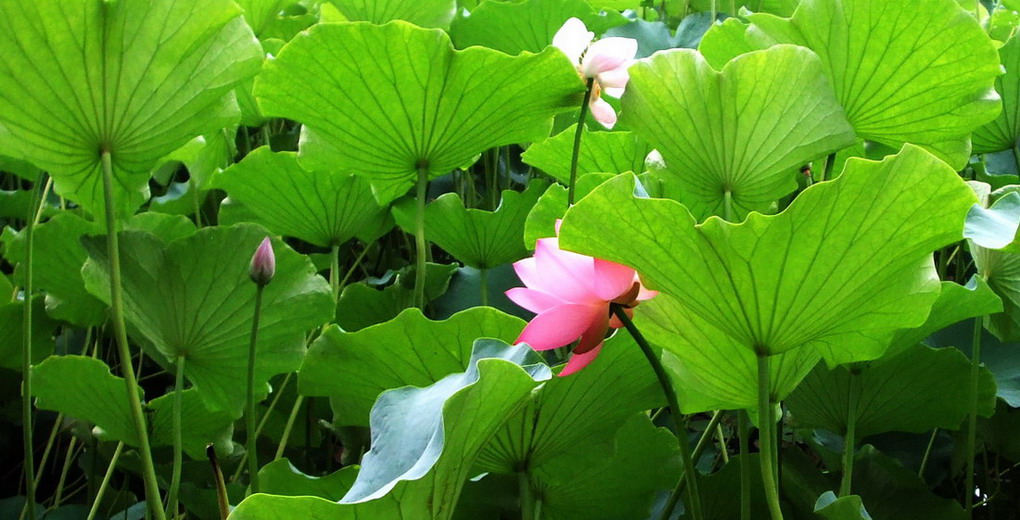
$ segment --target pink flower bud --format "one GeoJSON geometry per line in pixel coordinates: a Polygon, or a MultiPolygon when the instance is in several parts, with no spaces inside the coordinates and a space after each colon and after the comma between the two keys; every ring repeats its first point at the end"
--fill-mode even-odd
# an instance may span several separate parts
{"type": "Polygon", "coordinates": [[[260,244],[253,255],[250,264],[249,274],[252,280],[258,285],[263,286],[267,284],[271,281],[275,274],[276,265],[275,258],[270,238],[266,237],[260,244]]]}

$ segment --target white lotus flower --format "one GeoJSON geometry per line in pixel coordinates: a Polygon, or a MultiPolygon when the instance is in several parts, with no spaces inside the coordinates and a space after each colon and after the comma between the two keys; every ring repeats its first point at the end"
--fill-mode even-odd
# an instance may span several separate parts
{"type": "Polygon", "coordinates": [[[617,115],[611,105],[600,97],[603,92],[615,98],[622,96],[629,78],[628,68],[633,63],[638,47],[637,41],[631,38],[613,37],[604,38],[594,42],[594,33],[588,30],[583,22],[576,18],[569,18],[554,36],[552,45],[562,50],[573,63],[584,80],[594,79],[589,105],[593,117],[607,128],[612,128],[617,120],[617,115]]]}

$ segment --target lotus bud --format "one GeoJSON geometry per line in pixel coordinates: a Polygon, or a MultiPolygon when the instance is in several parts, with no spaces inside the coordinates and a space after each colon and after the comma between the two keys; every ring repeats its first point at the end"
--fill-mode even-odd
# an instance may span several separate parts
{"type": "Polygon", "coordinates": [[[253,255],[251,260],[249,273],[252,280],[258,285],[263,286],[269,283],[275,275],[276,262],[270,238],[266,237],[260,244],[253,255]]]}

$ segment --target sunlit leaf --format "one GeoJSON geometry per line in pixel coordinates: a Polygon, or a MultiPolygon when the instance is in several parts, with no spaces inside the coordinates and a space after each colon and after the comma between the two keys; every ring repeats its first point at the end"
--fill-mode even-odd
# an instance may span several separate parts
{"type": "MultiPolygon", "coordinates": [[[[651,150],[651,146],[643,142],[630,132],[589,132],[584,134],[579,151],[577,171],[579,176],[588,173],[618,173],[629,172],[640,173],[645,170],[645,160],[651,150]]],[[[532,145],[521,157],[525,162],[540,169],[564,184],[568,184],[570,179],[570,169],[576,124],[564,130],[555,136],[532,145]]]]}

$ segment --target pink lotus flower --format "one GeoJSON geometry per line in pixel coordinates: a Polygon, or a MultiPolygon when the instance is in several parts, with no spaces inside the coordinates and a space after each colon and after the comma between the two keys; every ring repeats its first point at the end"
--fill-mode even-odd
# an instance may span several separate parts
{"type": "Polygon", "coordinates": [[[599,353],[608,329],[624,327],[618,318],[610,315],[610,302],[624,306],[628,315],[632,315],[632,308],[642,301],[650,298],[658,293],[643,288],[636,272],[627,266],[559,249],[558,237],[538,239],[534,256],[514,263],[515,271],[527,287],[512,288],[505,293],[514,302],[538,315],[525,327],[515,343],[524,343],[539,351],[565,346],[580,338],[567,365],[561,372],[561,376],[570,375],[590,364],[599,353]]]}
{"type": "Polygon", "coordinates": [[[250,262],[249,271],[250,278],[258,285],[263,286],[267,285],[273,278],[275,274],[276,266],[275,257],[270,238],[266,237],[259,245],[254,253],[250,262]]]}
{"type": "Polygon", "coordinates": [[[618,118],[612,106],[600,97],[603,92],[615,98],[622,96],[629,78],[628,68],[633,63],[638,47],[637,41],[631,38],[613,37],[604,38],[592,43],[595,34],[588,30],[583,22],[576,18],[569,18],[554,36],[552,45],[562,50],[575,65],[581,77],[585,80],[594,79],[589,105],[593,117],[607,128],[613,128],[618,118]]]}

